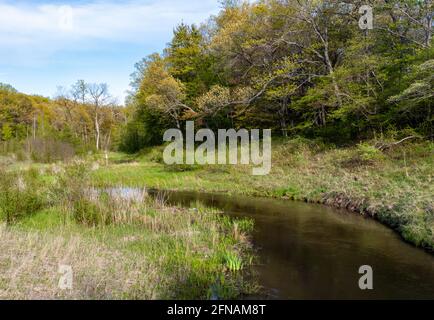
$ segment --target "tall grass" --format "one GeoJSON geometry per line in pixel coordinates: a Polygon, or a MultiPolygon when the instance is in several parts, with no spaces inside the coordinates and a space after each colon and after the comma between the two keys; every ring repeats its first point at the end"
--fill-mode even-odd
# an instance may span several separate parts
{"type": "Polygon", "coordinates": [[[299,138],[290,140],[273,141],[272,171],[269,175],[260,177],[251,175],[251,168],[247,166],[197,166],[194,171],[175,172],[158,163],[151,162],[149,157],[140,155],[134,163],[112,165],[94,173],[95,182],[102,186],[113,185],[118,183],[134,186],[146,185],[152,187],[163,189],[190,190],[273,197],[311,202],[316,202],[350,210],[362,215],[374,217],[395,230],[407,241],[430,250],[434,250],[434,171],[434,143],[427,141],[394,145],[395,140],[379,141],[370,141],[351,146],[339,148],[316,141],[299,138]],[[385,143],[394,147],[385,149],[377,148],[385,143]]]}
{"type": "Polygon", "coordinates": [[[0,258],[10,262],[0,264],[0,298],[37,298],[134,299],[167,298],[182,299],[233,298],[258,290],[250,276],[253,255],[248,236],[253,226],[251,220],[232,220],[215,210],[197,205],[195,210],[165,205],[164,197],[150,197],[145,190],[130,190],[122,188],[97,188],[93,185],[88,163],[83,162],[50,170],[11,171],[4,172],[0,181],[1,192],[0,247],[0,258]],[[71,291],[62,291],[57,286],[57,264],[70,264],[76,274],[76,284],[71,291]],[[5,228],[1,223],[1,219],[11,227],[5,228]]]}

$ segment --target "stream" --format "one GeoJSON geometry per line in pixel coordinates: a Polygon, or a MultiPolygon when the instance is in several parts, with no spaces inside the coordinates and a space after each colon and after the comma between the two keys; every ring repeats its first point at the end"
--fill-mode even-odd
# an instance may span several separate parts
{"type": "MultiPolygon", "coordinates": [[[[182,192],[163,192],[164,196],[169,204],[191,207],[199,201],[207,206],[218,208],[232,217],[246,217],[253,218],[255,222],[255,229],[252,236],[252,241],[261,262],[255,268],[264,293],[260,296],[251,298],[272,299],[434,299],[434,256],[404,242],[396,233],[372,219],[362,217],[344,210],[338,210],[320,205],[302,203],[283,200],[191,192],[182,192]],[[373,290],[360,290],[359,285],[359,268],[365,264],[373,268],[373,290]]],[[[150,193],[155,196],[158,192],[154,191],[150,193]]]]}

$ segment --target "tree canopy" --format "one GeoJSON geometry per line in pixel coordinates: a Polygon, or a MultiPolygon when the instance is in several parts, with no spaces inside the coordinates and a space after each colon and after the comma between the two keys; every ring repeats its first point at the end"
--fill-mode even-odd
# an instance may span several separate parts
{"type": "Polygon", "coordinates": [[[363,0],[346,3],[340,1],[296,0],[263,0],[258,2],[224,1],[220,13],[199,26],[180,24],[174,31],[173,39],[162,54],[152,55],[139,64],[135,74],[131,106],[135,111],[131,114],[129,129],[124,138],[132,142],[128,134],[136,136],[140,133],[148,139],[136,139],[137,144],[130,144],[129,150],[138,150],[150,142],[157,144],[164,129],[181,126],[185,119],[195,119],[199,125],[210,128],[246,127],[272,128],[275,135],[303,135],[341,142],[370,137],[379,132],[411,128],[425,136],[432,135],[432,45],[433,1],[368,1],[374,9],[374,29],[362,31],[359,26],[360,7],[366,4],[363,0]]]}

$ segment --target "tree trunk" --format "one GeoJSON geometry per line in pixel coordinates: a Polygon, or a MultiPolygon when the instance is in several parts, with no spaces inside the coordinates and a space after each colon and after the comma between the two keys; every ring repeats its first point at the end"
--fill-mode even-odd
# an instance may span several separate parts
{"type": "Polygon", "coordinates": [[[426,19],[426,24],[427,22],[425,33],[425,44],[428,49],[431,46],[432,32],[433,17],[431,13],[428,13],[426,19]]]}
{"type": "Polygon", "coordinates": [[[328,42],[326,45],[325,43],[324,55],[326,62],[327,67],[329,72],[330,77],[331,77],[335,93],[336,99],[337,97],[338,106],[340,107],[342,106],[342,102],[339,85],[338,84],[334,73],[334,69],[330,59],[328,47],[328,42]]]}
{"type": "Polygon", "coordinates": [[[96,138],[96,149],[99,150],[100,148],[100,126],[98,116],[98,112],[96,108],[95,115],[95,120],[96,138]]]}

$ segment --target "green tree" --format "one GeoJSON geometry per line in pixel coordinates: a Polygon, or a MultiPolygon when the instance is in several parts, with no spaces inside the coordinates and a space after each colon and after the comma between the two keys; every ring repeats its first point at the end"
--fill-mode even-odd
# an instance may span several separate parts
{"type": "Polygon", "coordinates": [[[215,75],[211,68],[213,62],[212,58],[206,50],[205,40],[201,30],[194,25],[189,26],[182,23],[174,30],[174,35],[172,40],[165,51],[166,60],[168,68],[168,72],[176,79],[182,82],[185,87],[186,101],[188,105],[192,106],[196,97],[208,90],[210,86],[216,82],[215,75]]]}
{"type": "Polygon", "coordinates": [[[12,139],[13,137],[13,132],[11,127],[9,123],[6,123],[2,125],[1,136],[3,141],[8,141],[12,139]]]}
{"type": "Polygon", "coordinates": [[[0,81],[0,91],[4,91],[13,93],[17,93],[17,90],[15,88],[8,84],[2,83],[0,81]]]}

